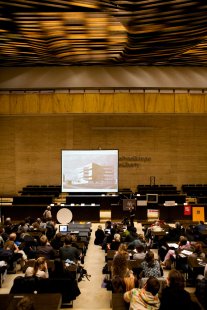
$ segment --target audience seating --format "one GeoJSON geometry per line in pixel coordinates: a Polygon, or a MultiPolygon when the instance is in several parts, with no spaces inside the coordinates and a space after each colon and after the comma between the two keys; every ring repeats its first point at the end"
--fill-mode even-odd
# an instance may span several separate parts
{"type": "Polygon", "coordinates": [[[50,278],[46,279],[34,277],[27,277],[19,276],[14,279],[14,281],[13,285],[10,291],[10,294],[17,294],[32,293],[36,292],[40,294],[45,293],[60,293],[62,296],[62,304],[69,304],[74,300],[80,295],[80,291],[77,282],[77,280],[74,280],[68,277],[60,278],[50,278]]]}

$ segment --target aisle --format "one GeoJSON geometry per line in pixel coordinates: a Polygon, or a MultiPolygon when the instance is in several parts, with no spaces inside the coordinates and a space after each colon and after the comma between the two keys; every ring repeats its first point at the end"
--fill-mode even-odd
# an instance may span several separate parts
{"type": "Polygon", "coordinates": [[[85,268],[91,276],[90,281],[86,280],[79,282],[79,287],[82,293],[78,297],[73,303],[73,308],[77,310],[85,309],[96,310],[94,309],[105,310],[109,310],[110,306],[111,292],[103,288],[101,288],[101,284],[104,277],[102,273],[102,269],[105,263],[105,254],[103,250],[99,246],[95,246],[94,243],[95,232],[99,223],[92,223],[92,233],[91,237],[90,242],[84,264],[85,268]]]}

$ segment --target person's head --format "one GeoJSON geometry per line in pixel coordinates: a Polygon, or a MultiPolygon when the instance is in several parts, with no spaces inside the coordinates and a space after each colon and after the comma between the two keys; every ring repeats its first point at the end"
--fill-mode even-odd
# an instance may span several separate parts
{"type": "Polygon", "coordinates": [[[112,224],[111,221],[106,221],[105,226],[106,229],[110,229],[112,224]]]}
{"type": "Polygon", "coordinates": [[[182,246],[187,244],[187,238],[184,236],[180,236],[180,240],[179,244],[182,246]]]}
{"type": "Polygon", "coordinates": [[[77,242],[77,235],[73,234],[71,236],[71,240],[72,244],[73,242],[77,242]]]}
{"type": "Polygon", "coordinates": [[[67,245],[71,245],[72,241],[72,237],[70,235],[66,235],[66,236],[64,240],[64,244],[67,245]]]}
{"type": "Polygon", "coordinates": [[[114,235],[114,239],[116,242],[120,242],[120,238],[121,238],[120,234],[116,234],[114,235]]]}
{"type": "Polygon", "coordinates": [[[42,235],[40,238],[40,244],[44,246],[45,245],[47,244],[48,240],[46,236],[47,235],[42,235]]]}
{"type": "Polygon", "coordinates": [[[153,263],[154,263],[154,252],[150,250],[146,253],[145,259],[148,264],[149,265],[153,263]]]}
{"type": "Polygon", "coordinates": [[[182,274],[181,274],[179,270],[173,269],[169,271],[168,276],[167,278],[169,287],[170,287],[174,289],[184,289],[184,278],[182,274]]]}
{"type": "Polygon", "coordinates": [[[200,224],[203,225],[204,225],[204,221],[200,221],[200,224]]]}
{"type": "Polygon", "coordinates": [[[156,277],[150,276],[145,284],[144,289],[145,287],[145,290],[151,293],[151,294],[155,296],[157,294],[158,294],[160,288],[160,284],[158,279],[156,277]]]}
{"type": "Polygon", "coordinates": [[[42,270],[45,271],[46,269],[46,258],[44,257],[40,257],[35,260],[34,269],[34,274],[35,276],[38,270],[42,270]]]}
{"type": "Polygon", "coordinates": [[[140,253],[144,252],[144,246],[142,244],[138,244],[136,247],[137,252],[140,253]]]}
{"type": "Polygon", "coordinates": [[[117,276],[124,277],[126,274],[128,268],[126,255],[122,254],[116,254],[113,259],[112,264],[112,275],[115,276],[115,275],[117,276]]]}
{"type": "Polygon", "coordinates": [[[41,227],[40,226],[38,222],[34,222],[33,224],[32,222],[32,227],[37,230],[41,227]]]}
{"type": "Polygon", "coordinates": [[[61,240],[62,236],[63,236],[61,232],[57,232],[56,236],[55,234],[55,239],[57,240],[61,240]]]}
{"type": "Polygon", "coordinates": [[[102,230],[102,225],[98,225],[98,229],[101,230],[102,230]]]}
{"type": "Polygon", "coordinates": [[[143,234],[138,234],[138,238],[141,242],[145,242],[145,239],[143,234]]]}
{"type": "Polygon", "coordinates": [[[202,246],[201,243],[197,242],[196,244],[195,242],[194,249],[194,253],[200,253],[204,250],[202,250],[202,246]]]}
{"type": "Polygon", "coordinates": [[[51,211],[49,210],[51,210],[51,206],[47,206],[47,210],[51,211]]]}
{"type": "Polygon", "coordinates": [[[11,233],[9,236],[9,240],[11,241],[15,241],[17,236],[16,237],[16,233],[11,233]]]}
{"type": "Polygon", "coordinates": [[[176,222],[175,225],[176,230],[177,229],[181,229],[181,223],[180,222],[176,222]]]}
{"type": "Polygon", "coordinates": [[[5,220],[4,224],[7,225],[11,225],[12,224],[10,216],[9,218],[8,216],[5,220]]]}
{"type": "Polygon", "coordinates": [[[16,310],[34,310],[34,304],[31,298],[27,296],[25,296],[21,298],[18,302],[16,306],[16,310]]]}
{"type": "Polygon", "coordinates": [[[123,243],[122,242],[119,246],[117,253],[122,255],[126,255],[125,256],[127,260],[129,256],[129,254],[127,250],[128,249],[128,245],[123,243]]]}

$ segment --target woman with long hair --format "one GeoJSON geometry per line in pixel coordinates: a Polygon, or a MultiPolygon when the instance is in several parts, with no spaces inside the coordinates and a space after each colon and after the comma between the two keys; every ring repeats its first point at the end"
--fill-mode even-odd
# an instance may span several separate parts
{"type": "Polygon", "coordinates": [[[47,266],[47,262],[45,257],[40,257],[36,259],[34,263],[34,267],[27,267],[26,271],[25,272],[25,277],[29,277],[34,276],[44,278],[49,278],[48,268],[47,266]]]}
{"type": "Polygon", "coordinates": [[[112,291],[118,293],[118,292],[123,293],[130,290],[138,285],[137,280],[137,279],[134,275],[132,270],[129,270],[128,265],[128,259],[125,253],[117,253],[114,257],[112,263],[111,271],[112,273],[112,291]]]}

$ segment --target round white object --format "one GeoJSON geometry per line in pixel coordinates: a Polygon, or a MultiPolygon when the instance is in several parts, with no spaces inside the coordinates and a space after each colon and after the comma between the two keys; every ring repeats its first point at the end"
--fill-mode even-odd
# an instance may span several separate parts
{"type": "Polygon", "coordinates": [[[70,210],[66,208],[61,208],[57,213],[57,218],[58,222],[62,224],[66,224],[71,222],[73,216],[71,210],[70,210]]]}

